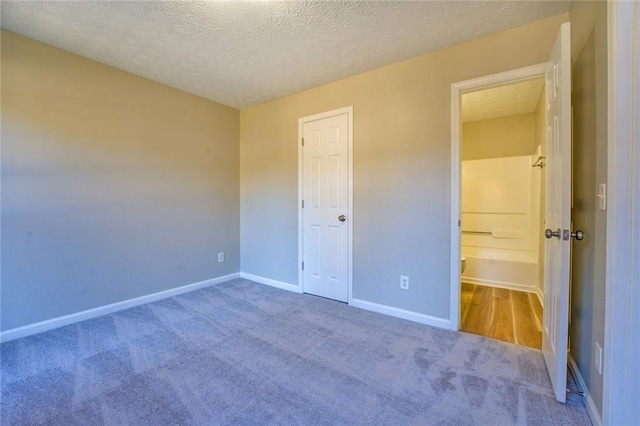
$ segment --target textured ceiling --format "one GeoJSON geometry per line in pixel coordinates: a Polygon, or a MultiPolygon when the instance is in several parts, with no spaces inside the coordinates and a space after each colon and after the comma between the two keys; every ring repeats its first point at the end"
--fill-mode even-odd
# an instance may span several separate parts
{"type": "Polygon", "coordinates": [[[535,112],[544,87],[544,78],[540,77],[532,80],[466,93],[462,95],[462,121],[466,122],[482,120],[529,113],[535,112]]]}
{"type": "Polygon", "coordinates": [[[570,2],[553,0],[519,1],[318,1],[162,1],[1,1],[1,27],[103,63],[239,109],[245,108],[468,40],[566,12],[570,2]]]}

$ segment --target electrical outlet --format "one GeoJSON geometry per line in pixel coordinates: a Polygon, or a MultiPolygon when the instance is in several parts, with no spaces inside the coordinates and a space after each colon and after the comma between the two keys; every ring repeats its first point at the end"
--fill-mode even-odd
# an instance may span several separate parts
{"type": "Polygon", "coordinates": [[[400,276],[400,288],[404,290],[408,290],[409,288],[409,277],[407,276],[400,276]]]}
{"type": "Polygon", "coordinates": [[[599,374],[602,375],[603,359],[603,352],[601,347],[599,343],[595,341],[595,345],[594,358],[596,368],[599,374]]]}
{"type": "Polygon", "coordinates": [[[224,256],[224,252],[219,252],[218,255],[218,263],[224,262],[225,257],[224,256]]]}

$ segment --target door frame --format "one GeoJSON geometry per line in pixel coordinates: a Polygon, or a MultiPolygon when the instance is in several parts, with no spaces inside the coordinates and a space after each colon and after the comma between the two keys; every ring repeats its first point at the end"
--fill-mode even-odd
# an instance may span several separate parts
{"type": "Polygon", "coordinates": [[[640,7],[637,3],[610,1],[608,5],[608,111],[607,208],[606,286],[602,424],[630,424],[636,422],[640,415],[640,406],[636,403],[640,370],[637,366],[637,357],[640,352],[640,335],[632,325],[640,322],[640,253],[638,249],[640,238],[640,199],[639,195],[629,196],[640,184],[640,162],[638,158],[640,143],[640,43],[632,43],[640,31],[640,7]]]}
{"type": "Polygon", "coordinates": [[[461,277],[461,230],[460,226],[461,216],[461,148],[462,122],[461,97],[463,93],[494,87],[545,76],[547,63],[535,65],[455,83],[451,85],[451,209],[450,223],[451,229],[450,300],[450,328],[456,331],[460,329],[461,277]]]}
{"type": "Polygon", "coordinates": [[[304,117],[298,119],[298,282],[300,287],[300,291],[304,294],[304,275],[302,267],[302,263],[304,258],[304,225],[302,203],[304,192],[304,152],[302,143],[302,139],[304,134],[303,129],[305,123],[324,119],[347,113],[348,132],[347,130],[347,163],[348,167],[347,178],[347,219],[346,223],[347,227],[347,280],[348,294],[347,303],[352,306],[353,296],[353,225],[354,220],[353,209],[353,106],[348,106],[304,117]]]}

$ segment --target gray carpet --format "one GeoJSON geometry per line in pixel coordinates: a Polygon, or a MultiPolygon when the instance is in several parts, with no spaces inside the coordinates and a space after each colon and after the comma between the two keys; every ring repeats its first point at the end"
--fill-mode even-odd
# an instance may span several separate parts
{"type": "Polygon", "coordinates": [[[241,280],[234,281],[2,344],[0,348],[2,397],[0,422],[4,425],[56,424],[60,425],[263,424],[293,425],[390,424],[404,425],[529,424],[590,424],[584,405],[575,398],[565,405],[555,402],[541,352],[468,334],[443,330],[369,312],[313,296],[296,294],[241,280]]]}

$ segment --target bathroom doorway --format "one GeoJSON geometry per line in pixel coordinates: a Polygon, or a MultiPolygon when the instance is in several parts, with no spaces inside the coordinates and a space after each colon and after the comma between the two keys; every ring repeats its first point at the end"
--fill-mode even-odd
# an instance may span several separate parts
{"type": "Polygon", "coordinates": [[[461,195],[460,251],[461,255],[460,330],[538,349],[542,347],[544,260],[541,237],[544,221],[546,129],[545,116],[545,81],[543,75],[463,93],[461,101],[462,132],[460,153],[461,195]]]}

